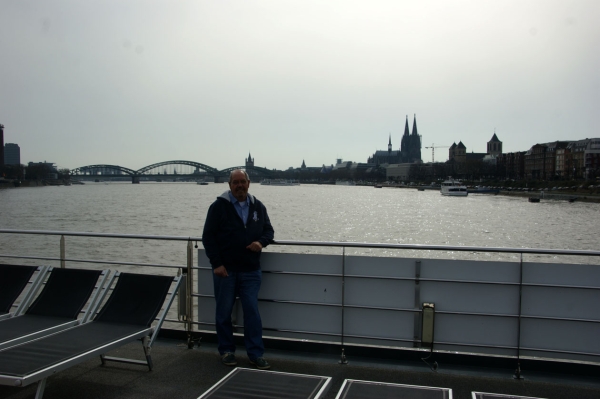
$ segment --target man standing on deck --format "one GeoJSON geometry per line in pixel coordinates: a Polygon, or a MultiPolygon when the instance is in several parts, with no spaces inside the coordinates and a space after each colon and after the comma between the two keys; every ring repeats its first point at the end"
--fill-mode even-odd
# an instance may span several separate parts
{"type": "Polygon", "coordinates": [[[258,295],[262,278],[260,267],[260,256],[262,248],[266,247],[274,238],[274,232],[265,207],[258,199],[248,193],[250,179],[246,171],[239,169],[231,172],[229,180],[229,190],[221,195],[209,208],[202,236],[203,244],[213,269],[214,292],[216,301],[216,329],[218,340],[218,348],[223,364],[230,366],[237,365],[231,315],[236,295],[241,299],[244,318],[244,342],[250,362],[260,369],[270,369],[270,364],[263,358],[264,350],[262,335],[262,324],[258,308],[258,295]]]}

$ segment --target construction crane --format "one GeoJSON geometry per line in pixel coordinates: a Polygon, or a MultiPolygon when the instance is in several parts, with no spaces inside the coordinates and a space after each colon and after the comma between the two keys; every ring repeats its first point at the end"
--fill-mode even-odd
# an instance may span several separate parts
{"type": "Polygon", "coordinates": [[[427,149],[431,148],[432,150],[432,163],[434,163],[435,162],[434,157],[435,148],[448,148],[451,146],[435,146],[435,145],[433,142],[432,145],[429,147],[424,147],[427,149]]]}

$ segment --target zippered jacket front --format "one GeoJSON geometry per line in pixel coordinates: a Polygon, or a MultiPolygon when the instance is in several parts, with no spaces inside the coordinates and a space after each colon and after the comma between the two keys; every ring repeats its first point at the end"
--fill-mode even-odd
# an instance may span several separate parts
{"type": "Polygon", "coordinates": [[[253,252],[246,248],[250,244],[255,241],[260,242],[264,249],[274,238],[274,231],[269,219],[266,208],[260,201],[248,193],[249,203],[249,211],[246,226],[242,221],[229,197],[229,190],[219,196],[209,208],[204,226],[202,238],[203,245],[213,269],[224,265],[228,271],[252,271],[260,269],[260,252],[253,252]]]}

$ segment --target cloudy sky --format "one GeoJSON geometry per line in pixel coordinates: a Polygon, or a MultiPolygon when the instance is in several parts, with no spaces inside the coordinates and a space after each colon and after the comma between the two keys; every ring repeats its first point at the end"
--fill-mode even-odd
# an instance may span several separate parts
{"type": "MultiPolygon", "coordinates": [[[[219,0],[205,1],[95,0],[3,0],[0,4],[0,123],[5,124],[5,141],[21,146],[21,163],[47,160],[67,169],[92,164],[114,164],[136,169],[157,162],[180,159],[200,162],[220,169],[242,164],[250,151],[258,166],[281,169],[300,166],[304,159],[309,167],[335,163],[336,158],[364,163],[376,149],[386,149],[390,133],[394,150],[399,148],[407,114],[411,128],[414,113],[424,146],[464,143],[468,151],[483,152],[495,130],[506,152],[528,150],[534,143],[600,136],[600,0],[419,0],[219,0]]],[[[447,160],[447,148],[436,150],[436,161],[447,160]]],[[[431,161],[431,150],[422,148],[423,161],[431,161]]]]}

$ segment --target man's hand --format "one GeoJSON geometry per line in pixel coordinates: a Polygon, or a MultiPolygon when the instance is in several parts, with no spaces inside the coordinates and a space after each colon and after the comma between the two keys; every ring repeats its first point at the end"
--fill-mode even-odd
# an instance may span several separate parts
{"type": "Polygon", "coordinates": [[[254,252],[259,252],[261,251],[263,247],[261,243],[258,241],[254,241],[249,245],[245,248],[248,249],[254,252]]]}
{"type": "Polygon", "coordinates": [[[220,277],[228,277],[227,268],[226,270],[225,266],[222,265],[214,269],[214,274],[220,277]]]}

